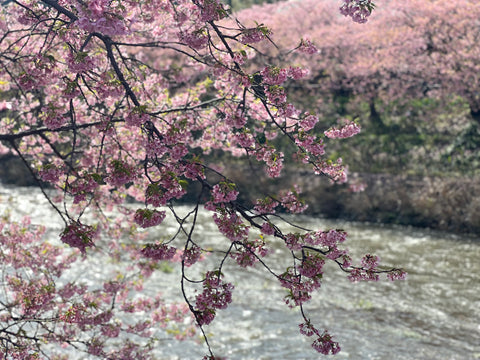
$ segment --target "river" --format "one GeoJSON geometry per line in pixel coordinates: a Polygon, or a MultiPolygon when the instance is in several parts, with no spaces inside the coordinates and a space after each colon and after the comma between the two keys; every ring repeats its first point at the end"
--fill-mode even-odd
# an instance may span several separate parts
{"type": "MultiPolygon", "coordinates": [[[[372,253],[381,257],[383,265],[402,266],[408,273],[407,281],[351,284],[335,266],[326,266],[323,286],[306,306],[312,321],[320,328],[327,328],[343,349],[334,359],[375,360],[480,360],[480,238],[474,236],[456,235],[409,227],[390,227],[367,224],[325,220],[302,216],[291,219],[308,228],[316,229],[343,228],[349,233],[347,245],[353,255],[372,253]]],[[[283,302],[284,290],[260,267],[240,271],[233,263],[227,263],[224,271],[235,286],[233,303],[225,310],[220,310],[213,324],[207,327],[212,348],[220,355],[232,360],[315,359],[322,358],[309,346],[309,339],[298,333],[300,318],[297,310],[286,307],[283,302]]],[[[40,192],[34,189],[0,186],[0,215],[9,206],[15,218],[30,213],[33,223],[47,225],[56,235],[61,228],[40,192]]],[[[156,352],[159,360],[200,359],[206,352],[204,346],[192,340],[182,342],[168,341],[156,352]]],[[[153,291],[161,285],[168,296],[175,297],[178,293],[178,270],[168,274],[158,272],[150,280],[144,291],[153,291]]],[[[224,241],[206,212],[200,215],[199,223],[203,246],[215,246],[224,241]]],[[[272,264],[279,263],[287,255],[279,246],[268,260],[272,264]]],[[[99,259],[91,258],[85,267],[97,272],[105,268],[99,259]]],[[[174,232],[174,225],[165,222],[163,232],[174,232]]],[[[211,261],[216,260],[214,256],[199,265],[206,269],[211,261]]],[[[83,355],[78,359],[89,359],[83,355]]]]}

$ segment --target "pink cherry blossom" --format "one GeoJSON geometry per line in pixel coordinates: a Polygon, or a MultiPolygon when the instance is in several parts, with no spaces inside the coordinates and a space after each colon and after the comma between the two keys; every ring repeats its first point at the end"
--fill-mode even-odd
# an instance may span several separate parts
{"type": "Polygon", "coordinates": [[[42,180],[54,183],[59,180],[59,179],[64,172],[63,169],[59,168],[56,166],[52,164],[45,164],[39,171],[39,175],[42,180]]]}
{"type": "Polygon", "coordinates": [[[185,266],[189,267],[195,264],[195,263],[203,258],[203,256],[202,249],[198,246],[194,245],[184,251],[181,257],[185,265],[185,266]]]}
{"type": "Polygon", "coordinates": [[[405,280],[407,275],[408,274],[404,271],[400,269],[395,269],[387,274],[387,278],[392,281],[401,280],[405,280]]]}
{"type": "Polygon", "coordinates": [[[340,12],[342,15],[351,17],[353,21],[359,23],[363,23],[367,22],[368,18],[370,15],[374,7],[375,6],[371,0],[344,0],[343,4],[340,8],[340,12]]]}
{"type": "Polygon", "coordinates": [[[308,131],[313,129],[318,121],[319,121],[318,117],[310,114],[307,114],[299,123],[301,127],[304,131],[308,131]]]}
{"type": "Polygon", "coordinates": [[[162,223],[166,216],[166,211],[161,211],[146,209],[137,209],[134,216],[134,220],[136,224],[143,228],[151,227],[156,226],[162,223]]]}
{"type": "Polygon", "coordinates": [[[195,302],[196,306],[195,315],[199,325],[207,325],[214,319],[217,309],[225,309],[232,301],[232,291],[234,288],[232,284],[228,283],[224,283],[221,279],[220,273],[216,271],[214,272],[207,272],[203,285],[203,292],[197,295],[195,302]]]}
{"type": "Polygon", "coordinates": [[[348,121],[347,124],[340,128],[333,127],[330,129],[324,132],[325,136],[326,136],[331,139],[342,138],[346,138],[351,137],[359,133],[361,129],[359,125],[352,121],[348,121]]]}
{"type": "Polygon", "coordinates": [[[119,187],[124,185],[131,181],[135,180],[137,177],[137,171],[135,167],[123,161],[119,160],[115,160],[110,163],[110,170],[108,175],[105,179],[105,181],[113,186],[119,187]]]}
{"type": "Polygon", "coordinates": [[[91,226],[83,224],[79,222],[72,221],[64,230],[60,235],[61,241],[67,244],[72,247],[77,248],[81,251],[82,255],[86,253],[86,248],[94,246],[93,239],[97,235],[97,230],[91,226]]]}
{"type": "Polygon", "coordinates": [[[212,192],[213,202],[218,203],[228,202],[237,200],[236,199],[238,194],[238,192],[235,188],[235,184],[231,183],[229,183],[225,181],[220,183],[213,186],[212,192]]]}
{"type": "Polygon", "coordinates": [[[331,335],[326,331],[321,335],[312,343],[312,347],[317,351],[322,354],[327,355],[331,354],[334,355],[338,353],[341,349],[338,343],[333,341],[331,335]]]}
{"type": "Polygon", "coordinates": [[[243,44],[251,44],[260,42],[266,39],[267,37],[272,35],[272,31],[267,28],[263,26],[259,26],[256,28],[244,29],[242,32],[242,36],[240,40],[243,44]]]}
{"type": "Polygon", "coordinates": [[[157,244],[147,244],[141,251],[141,255],[147,258],[154,259],[152,260],[158,261],[171,259],[175,255],[176,249],[165,244],[155,243],[157,244]]]}
{"type": "Polygon", "coordinates": [[[263,83],[270,85],[280,85],[287,80],[288,74],[289,74],[287,69],[283,69],[276,67],[266,67],[259,73],[262,75],[263,79],[263,83]]]}
{"type": "Polygon", "coordinates": [[[318,50],[316,46],[308,39],[302,39],[300,44],[298,48],[298,52],[299,51],[306,54],[311,55],[318,53],[318,50]]]}

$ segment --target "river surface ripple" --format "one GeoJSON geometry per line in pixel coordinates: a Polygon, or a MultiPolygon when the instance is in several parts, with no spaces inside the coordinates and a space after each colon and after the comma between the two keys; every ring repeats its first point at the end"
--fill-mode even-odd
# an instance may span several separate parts
{"type": "MultiPolygon", "coordinates": [[[[342,272],[333,265],[325,265],[324,284],[305,307],[314,323],[320,328],[327,328],[343,349],[334,359],[375,360],[480,360],[480,237],[457,235],[405,227],[390,227],[319,219],[303,216],[290,219],[308,228],[317,229],[342,228],[349,233],[346,245],[354,257],[369,253],[379,255],[383,264],[403,268],[409,273],[406,281],[351,284],[342,272]]],[[[298,327],[300,320],[298,310],[287,308],[283,302],[284,290],[260,267],[241,271],[232,263],[227,262],[224,271],[227,280],[235,283],[234,302],[225,310],[220,310],[213,324],[207,327],[212,348],[220,355],[232,360],[317,359],[322,358],[309,346],[309,339],[299,334],[298,327]]],[[[0,186],[0,215],[9,207],[14,218],[29,214],[33,223],[46,225],[54,235],[60,232],[61,226],[40,192],[35,189],[0,186]]],[[[184,342],[168,341],[157,351],[158,359],[200,359],[205,353],[205,347],[197,342],[189,340],[184,342]]],[[[161,286],[166,295],[173,298],[179,295],[178,270],[171,273],[156,273],[147,284],[144,291],[153,293],[161,286]]],[[[200,215],[197,234],[203,238],[198,242],[205,246],[217,247],[225,242],[206,212],[200,215]]],[[[92,279],[99,277],[106,267],[101,258],[91,258],[82,266],[97,273],[92,279]]],[[[268,259],[268,263],[278,268],[288,254],[278,245],[268,259]]],[[[175,231],[175,225],[166,221],[161,235],[175,231]]],[[[213,256],[199,265],[205,270],[217,259],[213,256]]]]}

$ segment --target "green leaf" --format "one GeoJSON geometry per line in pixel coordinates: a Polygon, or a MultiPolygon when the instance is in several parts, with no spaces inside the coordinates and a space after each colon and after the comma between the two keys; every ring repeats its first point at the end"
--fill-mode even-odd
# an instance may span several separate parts
{"type": "Polygon", "coordinates": [[[187,190],[188,186],[188,181],[184,180],[179,180],[178,182],[181,187],[185,190],[187,190]]]}

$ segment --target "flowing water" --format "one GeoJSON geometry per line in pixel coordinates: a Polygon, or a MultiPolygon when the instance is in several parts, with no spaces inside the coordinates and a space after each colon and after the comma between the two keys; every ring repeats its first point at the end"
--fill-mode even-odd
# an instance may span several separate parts
{"type": "MultiPolygon", "coordinates": [[[[380,256],[383,264],[404,268],[408,273],[407,281],[351,284],[340,270],[332,265],[326,265],[323,286],[305,307],[311,319],[320,329],[326,328],[342,346],[342,352],[332,358],[362,360],[471,360],[480,359],[480,237],[462,236],[405,227],[391,227],[326,220],[309,217],[289,218],[308,228],[315,229],[344,228],[349,235],[346,245],[354,256],[370,253],[380,256]]],[[[215,321],[205,329],[210,335],[210,344],[217,354],[232,360],[249,359],[318,359],[322,357],[311,348],[309,339],[299,334],[297,325],[301,322],[298,310],[288,308],[283,301],[284,291],[261,266],[241,271],[233,263],[227,262],[224,268],[226,280],[235,283],[234,302],[225,310],[219,311],[215,321]]],[[[12,215],[30,214],[33,223],[48,225],[56,235],[62,228],[40,193],[33,189],[0,187],[0,215],[6,207],[15,208],[12,215]]],[[[192,340],[182,342],[166,341],[157,350],[158,359],[199,359],[206,353],[205,346],[192,340]]],[[[178,270],[168,274],[160,272],[154,275],[145,290],[152,293],[160,288],[167,297],[179,297],[178,270]]],[[[205,247],[217,247],[226,243],[206,213],[201,213],[197,233],[203,239],[196,239],[205,247]]],[[[272,268],[282,270],[282,261],[288,254],[279,246],[274,246],[275,252],[267,259],[272,268]]],[[[100,277],[105,268],[101,259],[91,258],[83,267],[97,273],[90,278],[100,277]]],[[[166,222],[152,236],[164,236],[175,231],[174,224],[166,222]]],[[[200,264],[200,268],[209,269],[216,258],[213,256],[200,264]]]]}

